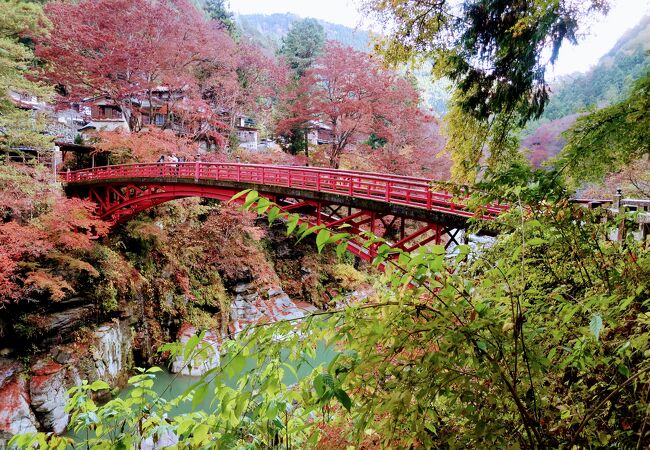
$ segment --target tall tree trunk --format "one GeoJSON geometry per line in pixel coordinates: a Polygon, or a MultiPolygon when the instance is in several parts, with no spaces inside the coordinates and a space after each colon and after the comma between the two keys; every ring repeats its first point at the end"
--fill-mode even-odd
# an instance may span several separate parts
{"type": "Polygon", "coordinates": [[[153,112],[152,95],[152,91],[150,88],[147,93],[148,94],[149,106],[149,122],[150,122],[149,126],[151,127],[155,122],[153,112]]]}
{"type": "Polygon", "coordinates": [[[308,133],[308,129],[304,129],[305,148],[305,152],[306,160],[307,160],[306,165],[309,166],[309,148],[308,133]]]}

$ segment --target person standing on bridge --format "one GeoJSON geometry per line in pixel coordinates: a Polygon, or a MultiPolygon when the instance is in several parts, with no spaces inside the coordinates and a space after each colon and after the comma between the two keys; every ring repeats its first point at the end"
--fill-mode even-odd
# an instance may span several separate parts
{"type": "Polygon", "coordinates": [[[166,156],[162,154],[161,155],[157,162],[159,165],[159,174],[161,177],[164,176],[164,164],[166,161],[166,156]]]}
{"type": "Polygon", "coordinates": [[[178,165],[179,159],[175,154],[176,153],[172,153],[172,154],[169,161],[173,163],[172,165],[171,163],[172,171],[177,178],[178,175],[178,165]]]}

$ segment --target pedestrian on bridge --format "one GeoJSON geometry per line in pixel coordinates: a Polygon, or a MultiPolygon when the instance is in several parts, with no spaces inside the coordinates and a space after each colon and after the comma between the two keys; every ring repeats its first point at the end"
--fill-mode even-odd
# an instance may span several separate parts
{"type": "Polygon", "coordinates": [[[162,154],[161,155],[157,162],[159,165],[159,176],[162,177],[164,176],[164,164],[166,161],[166,156],[162,154]]]}
{"type": "Polygon", "coordinates": [[[176,177],[178,177],[178,166],[179,158],[174,154],[176,153],[172,153],[170,160],[173,164],[171,164],[173,175],[176,177]]]}

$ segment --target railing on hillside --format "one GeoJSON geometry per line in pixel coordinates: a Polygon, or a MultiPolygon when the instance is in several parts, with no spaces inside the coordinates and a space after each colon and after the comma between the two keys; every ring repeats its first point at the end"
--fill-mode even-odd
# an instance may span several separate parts
{"type": "Polygon", "coordinates": [[[626,198],[616,197],[613,199],[591,199],[587,198],[573,199],[573,202],[592,209],[600,207],[619,209],[620,207],[624,207],[628,211],[650,212],[650,200],[642,199],[626,198]]]}
{"type": "MultiPolygon", "coordinates": [[[[98,167],[62,173],[62,178],[66,183],[137,178],[188,180],[214,180],[240,182],[263,186],[267,185],[344,195],[354,198],[376,200],[388,203],[420,208],[454,214],[460,216],[471,217],[476,215],[464,203],[464,199],[447,192],[437,192],[432,190],[432,181],[427,179],[389,174],[309,167],[227,163],[195,162],[165,163],[131,164],[98,167]]],[[[491,218],[507,209],[505,205],[491,204],[482,208],[482,218],[491,218]]]]}
{"type": "Polygon", "coordinates": [[[621,189],[618,189],[613,199],[573,199],[573,202],[591,209],[601,207],[606,208],[609,212],[610,217],[617,214],[624,214],[627,212],[638,212],[634,220],[638,225],[638,230],[626,230],[626,220],[619,221],[618,228],[610,239],[620,241],[624,239],[626,233],[631,232],[634,234],[636,239],[644,241],[650,233],[650,200],[644,199],[624,198],[621,189]]]}

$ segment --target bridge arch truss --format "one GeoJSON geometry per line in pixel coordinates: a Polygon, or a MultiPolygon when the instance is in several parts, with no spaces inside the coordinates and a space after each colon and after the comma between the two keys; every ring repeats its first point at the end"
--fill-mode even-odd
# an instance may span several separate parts
{"type": "MultiPolygon", "coordinates": [[[[125,221],[142,211],[171,200],[190,197],[201,197],[226,201],[242,190],[252,189],[278,204],[283,210],[298,213],[302,221],[310,226],[323,225],[329,229],[359,235],[368,231],[385,239],[389,246],[410,252],[430,242],[447,246],[460,243],[469,219],[478,217],[489,221],[506,208],[500,205],[489,205],[479,213],[470,210],[458,199],[448,192],[434,191],[430,180],[412,177],[319,168],[221,163],[190,162],[179,163],[132,164],[92,168],[61,174],[69,195],[89,199],[97,204],[100,217],[115,224],[125,221]]],[[[348,246],[348,250],[363,260],[372,261],[377,254],[377,246],[363,246],[363,239],[353,239],[348,246]]]]}

